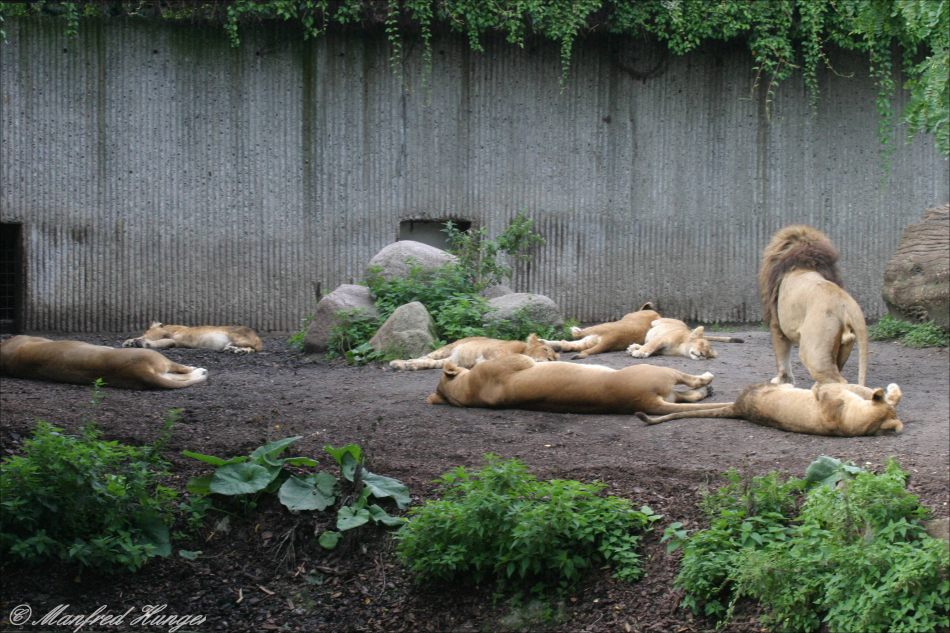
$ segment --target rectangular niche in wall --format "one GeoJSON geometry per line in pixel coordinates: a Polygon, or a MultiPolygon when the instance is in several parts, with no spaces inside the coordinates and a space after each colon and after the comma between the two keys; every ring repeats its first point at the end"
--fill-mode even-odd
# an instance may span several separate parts
{"type": "Polygon", "coordinates": [[[0,332],[11,333],[19,332],[22,326],[21,316],[23,277],[21,242],[21,225],[14,223],[0,223],[0,332]]]}
{"type": "MultiPolygon", "coordinates": [[[[419,242],[444,250],[448,247],[447,237],[443,230],[448,219],[438,220],[404,220],[400,222],[398,240],[411,240],[419,242]]],[[[472,221],[450,219],[460,231],[468,231],[472,225],[472,221]]]]}

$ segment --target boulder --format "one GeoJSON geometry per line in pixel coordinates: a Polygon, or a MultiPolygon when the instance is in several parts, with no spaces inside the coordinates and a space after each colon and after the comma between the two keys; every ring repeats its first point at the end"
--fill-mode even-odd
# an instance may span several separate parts
{"type": "Polygon", "coordinates": [[[500,284],[489,286],[481,290],[480,294],[487,299],[491,299],[514,293],[512,289],[506,285],[500,284]]]}
{"type": "Polygon", "coordinates": [[[351,284],[343,284],[325,296],[318,302],[315,313],[304,338],[303,351],[307,354],[313,354],[327,351],[331,330],[339,321],[337,314],[342,311],[358,310],[365,313],[368,317],[375,318],[379,316],[368,287],[351,284]]]}
{"type": "Polygon", "coordinates": [[[410,240],[401,240],[385,247],[372,257],[368,264],[367,268],[377,266],[381,267],[381,275],[387,280],[407,276],[411,266],[418,266],[425,270],[434,270],[449,263],[457,261],[455,256],[445,251],[429,245],[410,240]]]}
{"type": "Polygon", "coordinates": [[[950,329],[950,205],[925,210],[922,222],[906,226],[897,249],[885,269],[882,296],[891,314],[897,318],[918,322],[931,320],[945,329],[950,329]]]}
{"type": "Polygon", "coordinates": [[[492,309],[485,317],[490,323],[505,320],[510,320],[520,313],[532,321],[542,325],[549,325],[555,327],[562,327],[564,319],[556,303],[547,296],[529,293],[510,293],[489,300],[488,304],[492,309]]]}
{"type": "Polygon", "coordinates": [[[436,338],[434,321],[424,305],[419,302],[411,302],[396,309],[369,341],[371,346],[378,351],[401,358],[416,358],[429,352],[436,338]]]}

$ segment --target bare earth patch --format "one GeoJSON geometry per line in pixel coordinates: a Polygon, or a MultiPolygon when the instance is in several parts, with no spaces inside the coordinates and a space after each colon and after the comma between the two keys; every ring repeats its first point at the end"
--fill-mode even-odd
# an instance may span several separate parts
{"type": "MultiPolygon", "coordinates": [[[[267,336],[263,353],[240,356],[196,350],[166,350],[168,358],[209,369],[208,383],[182,390],[141,392],[107,389],[104,402],[93,411],[88,387],[2,378],[0,393],[0,450],[4,456],[18,452],[39,418],[72,430],[94,416],[106,437],[137,445],[155,440],[165,411],[178,407],[185,410],[165,456],[172,462],[172,486],[182,491],[189,477],[207,472],[205,465],[179,455],[185,449],[222,456],[246,454],[267,441],[294,435],[304,436],[290,452],[318,458],[323,466],[336,468],[321,447],[355,442],[363,447],[371,471],[401,479],[411,489],[414,504],[437,494],[431,480],[456,465],[480,468],[485,452],[521,459],[539,477],[605,481],[609,492],[665,515],[658,530],[645,540],[646,577],[639,583],[625,584],[596,569],[560,606],[561,619],[543,624],[514,621],[504,600],[494,600],[490,588],[416,585],[396,560],[388,533],[366,530],[331,553],[320,549],[313,536],[330,526],[329,513],[293,515],[276,503],[265,503],[251,516],[232,518],[229,532],[205,530],[194,540],[174,543],[177,551],[169,559],[152,561],[139,574],[100,578],[55,565],[33,568],[2,562],[1,630],[31,631],[42,627],[12,627],[7,616],[16,605],[29,604],[36,618],[65,603],[70,614],[90,614],[103,604],[113,613],[165,604],[164,614],[202,614],[207,621],[193,631],[468,631],[503,630],[692,632],[710,630],[713,624],[678,608],[681,596],[673,587],[679,554],[668,555],[658,539],[667,523],[681,520],[690,531],[703,527],[696,503],[704,487],[718,485],[722,471],[732,467],[758,475],[773,470],[798,477],[815,457],[823,454],[877,467],[893,456],[910,475],[910,489],[941,518],[950,514],[950,366],[947,349],[908,349],[893,343],[871,343],[869,386],[901,385],[905,397],[897,409],[906,429],[899,437],[833,438],[791,434],[734,420],[679,420],[648,428],[633,416],[556,414],[510,410],[463,409],[425,404],[438,379],[438,370],[399,372],[384,366],[349,367],[339,361],[305,362],[286,346],[284,336],[267,336]],[[194,562],[176,556],[178,548],[203,551],[194,562]]],[[[644,362],[715,374],[713,401],[732,401],[747,384],[769,380],[775,370],[767,331],[738,331],[745,344],[715,344],[720,357],[707,361],[660,357],[640,361],[617,351],[578,362],[618,367],[644,362]]],[[[132,332],[109,336],[46,335],[118,346],[132,332]]],[[[760,631],[750,611],[729,626],[729,631],[760,631]]],[[[856,379],[856,351],[843,372],[850,380],[856,379]]],[[[812,384],[801,365],[795,364],[799,387],[812,384]]],[[[102,630],[144,630],[130,626],[102,630]]]]}

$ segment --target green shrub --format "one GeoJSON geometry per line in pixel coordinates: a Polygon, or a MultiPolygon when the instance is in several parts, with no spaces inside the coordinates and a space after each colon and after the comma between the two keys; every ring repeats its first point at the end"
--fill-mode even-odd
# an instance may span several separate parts
{"type": "MultiPolygon", "coordinates": [[[[373,473],[365,468],[362,449],[353,443],[339,448],[328,445],[324,446],[325,452],[335,460],[340,470],[340,479],[325,471],[307,472],[303,469],[317,467],[318,461],[308,457],[280,457],[301,436],[293,436],[262,445],[248,455],[225,458],[184,450],[183,455],[213,466],[214,472],[189,480],[187,490],[200,498],[222,497],[236,499],[246,513],[255,508],[260,495],[276,494],[281,504],[291,511],[323,511],[338,505],[336,531],[325,531],[318,541],[327,549],[335,548],[343,532],[370,523],[392,527],[403,525],[404,518],[390,516],[376,501],[391,500],[401,510],[410,503],[408,488],[398,480],[373,473]]],[[[192,508],[202,514],[211,506],[192,508]]]]}
{"type": "MultiPolygon", "coordinates": [[[[733,514],[758,503],[739,493],[734,482],[714,495],[706,509],[712,512],[710,528],[679,540],[685,552],[676,584],[687,592],[683,605],[725,621],[739,599],[751,598],[766,608],[761,622],[770,630],[804,632],[817,630],[824,625],[835,632],[922,632],[939,630],[950,625],[950,579],[950,552],[945,543],[927,536],[920,521],[930,513],[906,489],[906,474],[891,460],[880,475],[850,467],[838,468],[830,479],[820,475],[803,496],[799,492],[802,481],[793,479],[778,487],[760,478],[753,481],[752,489],[780,491],[786,485],[789,498],[783,505],[765,504],[766,511],[739,517],[733,514]],[[791,511],[799,497],[804,498],[800,512],[791,511]]],[[[780,500],[772,492],[754,498],[780,500]]]]}
{"type": "Polygon", "coordinates": [[[895,318],[890,315],[885,315],[872,326],[868,330],[870,338],[874,340],[896,340],[905,346],[917,348],[930,347],[945,347],[950,345],[950,333],[933,322],[915,324],[895,318]]]}
{"type": "MultiPolygon", "coordinates": [[[[382,324],[383,320],[368,314],[364,310],[353,309],[336,312],[336,322],[330,332],[328,344],[328,357],[347,357],[347,353],[361,345],[367,346],[369,341],[382,324]]],[[[369,347],[367,353],[373,348],[369,347]]]]}
{"type": "Polygon", "coordinates": [[[167,470],[155,447],[135,447],[101,439],[93,423],[85,425],[79,436],[68,435],[59,428],[40,421],[32,437],[24,442],[22,455],[5,458],[0,467],[0,552],[35,564],[49,560],[71,563],[108,572],[139,569],[152,557],[170,554],[169,527],[173,521],[175,491],[157,483],[167,470]]]}
{"type": "Polygon", "coordinates": [[[497,239],[489,240],[484,226],[476,230],[461,231],[450,221],[445,225],[450,251],[457,256],[457,261],[433,270],[426,270],[418,265],[411,265],[405,276],[389,279],[382,276],[380,267],[370,267],[365,282],[374,298],[379,317],[374,319],[356,311],[344,311],[338,314],[339,322],[330,333],[330,356],[343,356],[352,364],[386,359],[387,355],[375,350],[367,343],[379,327],[399,306],[416,301],[422,303],[434,319],[438,340],[451,341],[473,336],[523,340],[532,332],[544,338],[566,338],[565,330],[533,322],[527,313],[518,314],[509,320],[488,322],[489,302],[480,293],[484,288],[504,281],[511,277],[511,268],[498,259],[503,255],[514,261],[526,261],[530,256],[533,248],[544,243],[543,238],[533,231],[533,221],[518,215],[497,239]]]}
{"type": "Polygon", "coordinates": [[[446,223],[444,231],[446,233],[450,251],[458,258],[458,268],[464,275],[469,285],[477,292],[491,285],[502,283],[511,277],[512,269],[498,259],[501,254],[516,262],[523,262],[529,260],[535,247],[544,245],[545,239],[533,230],[533,221],[519,214],[514,218],[506,229],[494,240],[488,239],[486,227],[461,231],[450,221],[446,223]]]}
{"type": "Polygon", "coordinates": [[[297,351],[302,351],[303,349],[306,334],[313,319],[314,315],[311,314],[304,317],[301,321],[299,329],[291,334],[288,338],[287,341],[288,346],[297,351]]]}
{"type": "Polygon", "coordinates": [[[624,498],[598,496],[605,486],[599,483],[587,484],[571,480],[537,481],[518,460],[501,461],[497,456],[488,454],[484,468],[473,474],[461,466],[441,476],[443,497],[410,510],[410,520],[396,536],[398,556],[421,581],[492,583],[518,591],[529,587],[535,591],[553,588],[568,588],[586,570],[606,563],[613,567],[615,577],[629,581],[638,580],[642,574],[638,549],[641,533],[659,518],[646,506],[637,511],[624,498]]]}

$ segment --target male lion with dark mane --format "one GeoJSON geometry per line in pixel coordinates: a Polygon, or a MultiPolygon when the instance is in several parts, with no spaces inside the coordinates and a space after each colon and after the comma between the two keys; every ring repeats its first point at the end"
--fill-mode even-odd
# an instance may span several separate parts
{"type": "Polygon", "coordinates": [[[866,384],[868,339],[864,315],[856,301],[843,289],[837,269],[838,252],[829,238],[819,230],[805,225],[794,225],[778,230],[764,250],[758,280],[764,322],[769,326],[779,373],[771,380],[772,384],[794,383],[790,361],[791,346],[798,343],[800,360],[817,383],[848,383],[839,371],[844,367],[856,340],[859,347],[858,385],[866,384]]]}
{"type": "Polygon", "coordinates": [[[177,364],[156,351],[144,349],[120,349],[71,340],[53,340],[33,336],[17,335],[0,343],[0,374],[18,378],[35,379],[88,385],[101,378],[108,386],[135,389],[157,388],[176,389],[204,382],[207,378],[207,369],[177,364]]]}

